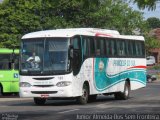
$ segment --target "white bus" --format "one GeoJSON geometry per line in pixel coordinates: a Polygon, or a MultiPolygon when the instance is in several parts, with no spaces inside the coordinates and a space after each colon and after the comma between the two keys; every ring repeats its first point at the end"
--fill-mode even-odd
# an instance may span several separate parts
{"type": "Polygon", "coordinates": [[[21,46],[20,74],[20,97],[33,97],[35,104],[40,105],[45,104],[46,100],[50,99],[54,99],[61,98],[59,99],[70,98],[76,98],[79,103],[85,104],[89,101],[95,100],[98,94],[110,95],[114,95],[116,99],[129,99],[130,90],[133,90],[147,86],[146,85],[146,61],[145,54],[144,37],[138,36],[120,35],[118,31],[102,29],[88,28],[74,28],[70,29],[60,29],[40,31],[27,34],[22,37],[21,46]]]}

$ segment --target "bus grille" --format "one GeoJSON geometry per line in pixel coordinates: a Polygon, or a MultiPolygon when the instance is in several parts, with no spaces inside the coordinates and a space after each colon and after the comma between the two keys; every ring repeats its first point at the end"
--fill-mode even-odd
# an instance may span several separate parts
{"type": "Polygon", "coordinates": [[[31,93],[36,94],[54,94],[58,92],[56,91],[31,91],[31,93]]]}
{"type": "Polygon", "coordinates": [[[55,77],[45,77],[43,78],[34,78],[32,79],[39,80],[50,80],[54,78],[55,77]]]}
{"type": "Polygon", "coordinates": [[[53,85],[33,85],[36,87],[51,87],[55,85],[53,85]]]}

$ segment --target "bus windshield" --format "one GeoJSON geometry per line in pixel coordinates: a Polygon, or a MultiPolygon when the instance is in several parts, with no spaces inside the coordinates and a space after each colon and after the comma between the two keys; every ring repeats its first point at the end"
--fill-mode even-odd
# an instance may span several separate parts
{"type": "Polygon", "coordinates": [[[21,59],[21,65],[20,70],[21,74],[32,75],[41,75],[48,74],[46,75],[53,74],[63,74],[69,70],[68,50],[69,42],[68,38],[31,38],[33,39],[28,39],[22,40],[22,44],[21,59]]]}

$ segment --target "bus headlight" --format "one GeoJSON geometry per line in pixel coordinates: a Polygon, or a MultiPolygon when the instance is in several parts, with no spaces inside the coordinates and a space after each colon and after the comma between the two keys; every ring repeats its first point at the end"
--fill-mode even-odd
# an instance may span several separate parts
{"type": "Polygon", "coordinates": [[[72,83],[69,81],[63,81],[59,82],[55,85],[58,87],[61,87],[68,86],[72,83]]]}
{"type": "Polygon", "coordinates": [[[20,82],[20,87],[31,87],[31,84],[27,82],[20,82]]]}

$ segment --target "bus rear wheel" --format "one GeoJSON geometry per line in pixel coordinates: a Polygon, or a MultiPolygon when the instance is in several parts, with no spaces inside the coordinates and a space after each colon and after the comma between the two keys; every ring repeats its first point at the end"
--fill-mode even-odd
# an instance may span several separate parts
{"type": "Polygon", "coordinates": [[[42,98],[34,98],[34,103],[37,105],[44,105],[46,101],[46,99],[42,98]]]}
{"type": "Polygon", "coordinates": [[[82,96],[79,96],[77,99],[78,103],[83,104],[87,104],[89,95],[89,90],[87,85],[85,83],[83,86],[82,92],[82,96]]]}
{"type": "Polygon", "coordinates": [[[115,99],[120,100],[127,100],[129,98],[130,92],[130,87],[129,82],[125,82],[124,91],[122,92],[118,92],[114,94],[115,98],[115,99]]]}

